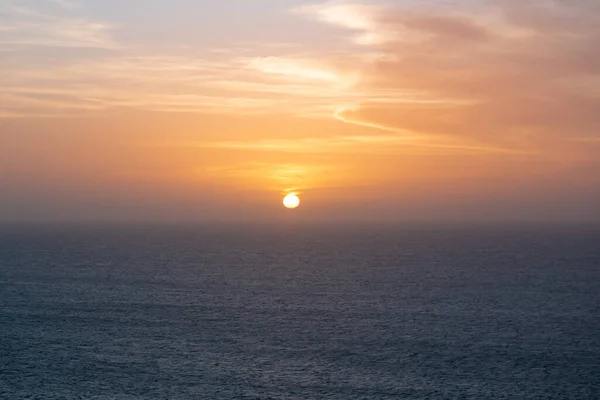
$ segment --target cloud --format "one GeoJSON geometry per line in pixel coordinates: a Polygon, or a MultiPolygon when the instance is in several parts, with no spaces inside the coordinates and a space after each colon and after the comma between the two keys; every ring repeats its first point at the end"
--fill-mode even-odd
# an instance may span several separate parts
{"type": "Polygon", "coordinates": [[[78,3],[66,0],[54,0],[47,3],[59,10],[46,11],[33,6],[26,2],[8,2],[0,4],[0,46],[16,49],[25,46],[104,49],[117,49],[121,47],[111,36],[111,32],[115,27],[105,22],[91,20],[87,18],[70,15],[65,13],[79,8],[78,3]]]}
{"type": "MultiPolygon", "coordinates": [[[[119,53],[109,56],[99,56],[49,63],[41,70],[38,65],[23,65],[16,62],[7,64],[5,71],[6,93],[12,95],[10,105],[19,106],[21,111],[25,111],[22,106],[41,96],[48,100],[53,96],[59,96],[65,101],[69,99],[75,106],[92,101],[103,108],[124,107],[161,111],[242,113],[247,112],[330,116],[337,107],[356,104],[363,96],[353,90],[355,76],[339,63],[318,62],[310,57],[270,57],[240,56],[232,58],[229,54],[204,54],[200,56],[172,55],[167,54],[133,55],[119,53]]],[[[388,95],[380,93],[378,97],[384,100],[388,95]]],[[[260,48],[252,51],[259,52],[260,48]]]]}
{"type": "MultiPolygon", "coordinates": [[[[66,114],[84,109],[93,110],[121,107],[155,111],[266,114],[279,113],[304,117],[327,118],[359,127],[374,137],[373,143],[396,135],[402,143],[409,136],[415,145],[432,148],[435,142],[446,149],[523,154],[546,150],[561,151],[569,140],[580,147],[600,137],[600,120],[596,117],[600,104],[600,32],[597,22],[600,3],[590,0],[561,1],[557,0],[489,0],[446,3],[430,0],[415,2],[390,2],[330,1],[296,8],[290,18],[310,19],[336,28],[322,42],[331,42],[333,47],[318,49],[303,48],[301,43],[275,46],[271,43],[251,43],[206,51],[185,50],[162,53],[127,45],[127,51],[111,37],[112,25],[71,15],[74,4],[64,2],[60,16],[13,5],[5,9],[13,18],[1,27],[0,47],[36,45],[86,47],[93,49],[93,55],[41,64],[10,61],[3,65],[5,115],[66,114]],[[341,46],[334,35],[352,39],[341,46]],[[109,55],[98,51],[112,49],[109,55]]],[[[326,149],[349,144],[334,136],[326,149]]],[[[276,143],[282,150],[293,143],[276,143]]],[[[298,148],[303,149],[307,143],[297,143],[298,148]]]]}
{"type": "Polygon", "coordinates": [[[392,32],[388,31],[385,26],[378,23],[378,19],[383,18],[384,7],[380,5],[366,4],[362,4],[358,2],[338,1],[330,1],[325,3],[302,6],[294,9],[293,12],[315,18],[320,21],[353,31],[360,32],[351,39],[356,43],[363,45],[372,45],[385,42],[390,38],[392,32]]]}
{"type": "Polygon", "coordinates": [[[267,74],[272,74],[291,77],[297,79],[313,81],[340,82],[341,78],[336,72],[316,65],[311,65],[311,63],[300,60],[296,60],[276,57],[262,57],[253,59],[249,62],[249,66],[257,70],[267,74]]]}
{"type": "Polygon", "coordinates": [[[9,111],[0,110],[0,119],[17,118],[21,117],[24,115],[15,112],[9,111]]]}
{"type": "Polygon", "coordinates": [[[409,102],[380,102],[367,96],[359,107],[350,108],[337,114],[342,120],[389,131],[404,130],[432,135],[444,135],[498,145],[528,148],[554,146],[562,141],[580,137],[599,137],[600,127],[597,111],[600,107],[600,30],[598,23],[600,3],[589,0],[567,2],[555,0],[537,0],[525,2],[513,0],[494,0],[476,3],[465,2],[449,7],[434,1],[392,3],[369,6],[354,2],[328,2],[302,9],[319,21],[386,38],[367,43],[381,55],[380,59],[369,65],[365,64],[362,73],[361,88],[367,92],[385,88],[393,93],[403,90],[426,94],[431,98],[458,99],[460,104],[417,104],[409,102]]]}
{"type": "Polygon", "coordinates": [[[450,154],[454,155],[461,154],[467,155],[474,154],[528,156],[530,152],[481,144],[469,144],[449,138],[432,136],[412,135],[405,131],[403,134],[385,135],[360,135],[271,139],[224,141],[200,142],[185,143],[186,146],[217,149],[300,154],[381,154],[396,155],[405,154],[409,155],[420,154],[450,154]]]}

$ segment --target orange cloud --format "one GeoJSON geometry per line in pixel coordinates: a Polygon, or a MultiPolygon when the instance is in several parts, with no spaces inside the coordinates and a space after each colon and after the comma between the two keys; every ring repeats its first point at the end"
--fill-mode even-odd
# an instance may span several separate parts
{"type": "Polygon", "coordinates": [[[384,88],[393,92],[403,90],[425,93],[432,97],[461,99],[462,104],[426,104],[383,102],[366,98],[359,107],[337,114],[345,121],[388,130],[403,130],[426,134],[447,135],[491,144],[524,148],[542,147],[581,137],[598,137],[600,130],[600,121],[597,117],[600,101],[598,81],[600,74],[600,31],[596,22],[600,8],[597,2],[583,0],[571,2],[539,0],[525,3],[514,1],[492,1],[476,6],[467,3],[462,7],[442,7],[433,2],[406,3],[389,5],[384,13],[378,7],[369,14],[369,24],[356,24],[341,16],[355,15],[364,10],[359,3],[329,2],[317,9],[317,18],[349,28],[375,32],[397,32],[386,36],[386,41],[371,44],[382,56],[380,60],[364,67],[361,87],[373,90],[384,88]],[[338,16],[324,18],[322,14],[338,16]]]}

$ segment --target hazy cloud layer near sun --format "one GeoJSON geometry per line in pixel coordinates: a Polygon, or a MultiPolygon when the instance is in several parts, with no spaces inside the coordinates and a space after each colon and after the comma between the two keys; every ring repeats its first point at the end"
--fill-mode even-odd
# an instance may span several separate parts
{"type": "Polygon", "coordinates": [[[269,216],[281,193],[295,189],[314,201],[303,201],[313,218],[335,215],[342,219],[363,211],[365,218],[500,219],[600,219],[600,117],[600,2],[590,0],[388,1],[344,1],[310,2],[296,0],[243,2],[182,1],[176,6],[168,1],[0,0],[0,190],[0,219],[114,217],[135,214],[138,219],[184,218],[192,211],[197,217],[269,216]]]}

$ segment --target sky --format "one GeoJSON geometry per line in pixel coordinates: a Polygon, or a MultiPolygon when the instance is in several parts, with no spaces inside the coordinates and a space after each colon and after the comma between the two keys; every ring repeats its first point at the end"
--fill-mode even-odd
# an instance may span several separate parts
{"type": "Polygon", "coordinates": [[[244,0],[0,0],[0,221],[285,221],[289,220],[418,222],[537,221],[600,222],[600,2],[594,0],[404,0],[358,1],[244,0]],[[293,191],[303,200],[295,212],[283,209],[281,199],[293,191]]]}

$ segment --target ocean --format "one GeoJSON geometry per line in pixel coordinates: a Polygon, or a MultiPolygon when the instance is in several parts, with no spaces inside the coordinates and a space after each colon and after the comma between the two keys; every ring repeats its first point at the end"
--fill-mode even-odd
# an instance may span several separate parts
{"type": "Polygon", "coordinates": [[[341,399],[600,399],[600,228],[568,226],[405,227],[401,226],[313,226],[308,224],[295,226],[29,226],[0,228],[0,399],[341,399]]]}

